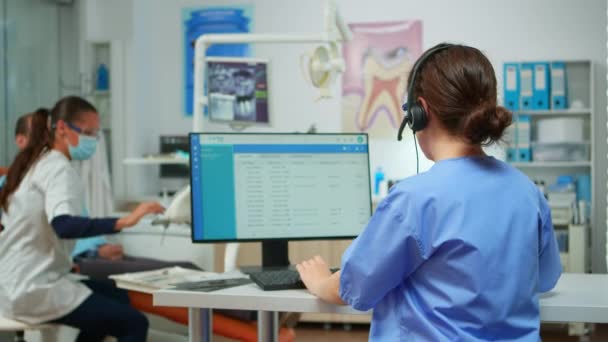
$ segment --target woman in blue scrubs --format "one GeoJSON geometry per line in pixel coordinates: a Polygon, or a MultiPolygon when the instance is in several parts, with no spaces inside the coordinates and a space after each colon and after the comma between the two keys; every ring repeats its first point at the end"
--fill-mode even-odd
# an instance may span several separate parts
{"type": "Polygon", "coordinates": [[[561,273],[559,253],[551,221],[551,214],[545,198],[527,176],[511,166],[485,154],[481,146],[499,141],[511,120],[511,113],[497,105],[497,89],[494,71],[488,59],[477,49],[459,45],[441,44],[426,52],[419,60],[410,74],[407,117],[426,157],[436,163],[429,171],[399,182],[378,206],[367,227],[344,253],[340,271],[332,275],[320,256],[297,265],[304,283],[313,294],[328,302],[349,305],[359,310],[373,310],[370,341],[482,341],[495,340],[539,341],[539,293],[553,289],[561,273]]]}

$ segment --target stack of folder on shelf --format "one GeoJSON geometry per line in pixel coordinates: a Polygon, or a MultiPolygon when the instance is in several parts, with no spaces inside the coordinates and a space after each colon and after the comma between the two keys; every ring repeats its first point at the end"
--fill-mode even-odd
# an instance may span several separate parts
{"type": "Polygon", "coordinates": [[[508,128],[506,140],[509,145],[507,149],[507,161],[512,162],[527,162],[531,161],[531,120],[530,116],[524,115],[519,115],[515,117],[512,125],[508,128]]]}
{"type": "Polygon", "coordinates": [[[504,64],[504,106],[508,109],[515,112],[521,111],[544,110],[552,109],[557,110],[568,108],[567,90],[566,67],[565,62],[551,62],[517,63],[508,62],[504,64]]]}
{"type": "Polygon", "coordinates": [[[528,162],[532,161],[531,150],[531,117],[524,113],[541,110],[559,110],[567,108],[566,66],[564,62],[538,62],[516,63],[510,62],[504,64],[504,106],[515,113],[514,122],[507,133],[507,141],[509,145],[507,152],[507,160],[511,162],[528,162]]]}

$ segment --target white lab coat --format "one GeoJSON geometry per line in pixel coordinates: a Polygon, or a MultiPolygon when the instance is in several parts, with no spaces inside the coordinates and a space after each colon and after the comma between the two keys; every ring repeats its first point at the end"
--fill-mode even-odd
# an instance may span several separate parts
{"type": "Polygon", "coordinates": [[[81,215],[84,209],[82,198],[83,189],[78,175],[68,160],[62,153],[52,150],[41,157],[28,172],[16,192],[12,195],[7,212],[3,213],[2,220],[5,230],[0,233],[0,315],[32,324],[50,321],[64,316],[79,306],[92,292],[84,285],[71,279],[69,275],[72,265],[70,254],[74,246],[74,240],[59,239],[50,223],[53,218],[62,215],[81,215]]]}

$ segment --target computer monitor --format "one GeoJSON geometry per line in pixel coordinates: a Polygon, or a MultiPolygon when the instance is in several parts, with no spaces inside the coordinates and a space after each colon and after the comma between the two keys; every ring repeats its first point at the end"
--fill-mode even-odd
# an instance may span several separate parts
{"type": "Polygon", "coordinates": [[[368,145],[367,134],[322,134],[190,133],[191,166],[192,242],[218,242],[263,241],[263,266],[288,266],[287,240],[332,239],[355,238],[363,229],[371,216],[371,196],[368,145]]]}
{"type": "Polygon", "coordinates": [[[209,120],[213,121],[232,122],[254,124],[270,124],[268,78],[268,61],[259,59],[243,58],[209,57],[207,61],[208,89],[208,104],[209,120]]]}

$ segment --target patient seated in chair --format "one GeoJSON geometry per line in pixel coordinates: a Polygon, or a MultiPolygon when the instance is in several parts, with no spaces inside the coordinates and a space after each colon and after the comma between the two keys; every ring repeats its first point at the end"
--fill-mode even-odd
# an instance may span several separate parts
{"type": "Polygon", "coordinates": [[[178,266],[183,268],[200,270],[201,269],[189,261],[166,261],[149,258],[130,256],[125,254],[122,245],[109,243],[101,236],[78,240],[72,254],[75,263],[78,267],[80,273],[95,279],[106,279],[111,275],[135,272],[154,270],[166,267],[178,266]]]}

